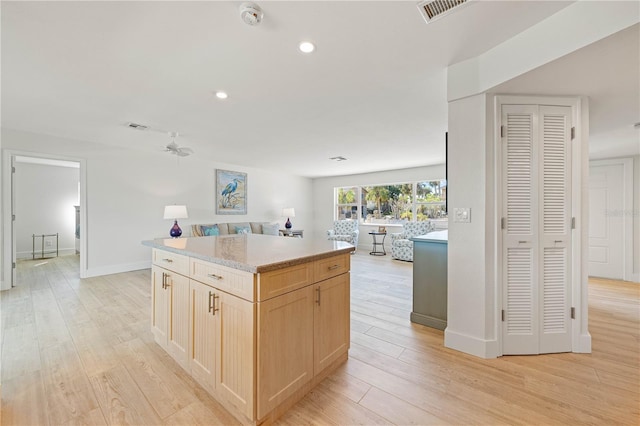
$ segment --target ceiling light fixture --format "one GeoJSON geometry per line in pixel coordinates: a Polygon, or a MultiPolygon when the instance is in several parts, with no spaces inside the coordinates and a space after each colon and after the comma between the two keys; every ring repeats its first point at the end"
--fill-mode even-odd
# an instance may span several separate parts
{"type": "Polygon", "coordinates": [[[345,157],[339,156],[335,156],[337,157],[332,157],[328,159],[336,161],[338,162],[342,161],[346,161],[347,159],[345,157]]]}
{"type": "Polygon", "coordinates": [[[304,53],[310,53],[314,51],[315,50],[315,46],[313,43],[306,41],[304,41],[299,44],[299,50],[304,53]]]}
{"type": "Polygon", "coordinates": [[[640,129],[640,122],[637,122],[634,124],[634,128],[639,129],[640,129]]]}
{"type": "Polygon", "coordinates": [[[216,93],[215,91],[215,96],[219,99],[226,99],[228,98],[228,94],[225,92],[221,91],[217,91],[216,93]]]}

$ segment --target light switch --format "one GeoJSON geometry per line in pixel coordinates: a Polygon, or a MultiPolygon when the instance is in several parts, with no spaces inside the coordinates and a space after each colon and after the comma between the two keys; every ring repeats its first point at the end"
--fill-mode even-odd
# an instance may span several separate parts
{"type": "Polygon", "coordinates": [[[454,222],[469,223],[471,222],[470,212],[470,208],[454,208],[454,222]]]}

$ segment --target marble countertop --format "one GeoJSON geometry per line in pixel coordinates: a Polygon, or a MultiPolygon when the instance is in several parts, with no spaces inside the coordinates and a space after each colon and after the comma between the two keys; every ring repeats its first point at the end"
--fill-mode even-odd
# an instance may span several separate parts
{"type": "Polygon", "coordinates": [[[253,273],[261,273],[332,256],[343,253],[348,253],[355,250],[353,246],[345,242],[318,239],[281,237],[257,234],[248,234],[244,235],[232,235],[197,237],[170,239],[159,239],[142,241],[143,245],[195,258],[236,269],[253,273]]]}

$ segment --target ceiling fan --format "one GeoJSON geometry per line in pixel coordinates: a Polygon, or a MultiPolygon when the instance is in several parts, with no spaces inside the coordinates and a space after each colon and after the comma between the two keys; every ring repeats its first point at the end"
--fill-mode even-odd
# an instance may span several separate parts
{"type": "Polygon", "coordinates": [[[181,147],[175,142],[175,138],[178,136],[178,132],[170,132],[169,135],[173,140],[165,147],[165,152],[169,152],[180,157],[185,157],[195,152],[191,148],[187,147],[181,147]]]}

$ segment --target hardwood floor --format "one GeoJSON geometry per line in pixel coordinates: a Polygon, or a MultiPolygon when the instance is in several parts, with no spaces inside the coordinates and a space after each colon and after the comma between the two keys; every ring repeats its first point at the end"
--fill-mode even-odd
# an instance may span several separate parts
{"type": "MultiPolygon", "coordinates": [[[[283,425],[420,424],[639,424],[640,416],[640,285],[636,284],[592,279],[589,286],[592,354],[559,354],[539,356],[512,356],[486,360],[443,348],[443,332],[410,323],[412,264],[359,252],[352,257],[351,347],[348,361],[276,422],[283,425]]],[[[79,280],[77,257],[69,256],[46,260],[22,261],[18,264],[18,287],[0,293],[2,344],[1,365],[2,425],[127,424],[158,424],[193,425],[236,424],[236,420],[217,403],[153,341],[150,330],[150,271],[146,270],[79,280]]]]}

